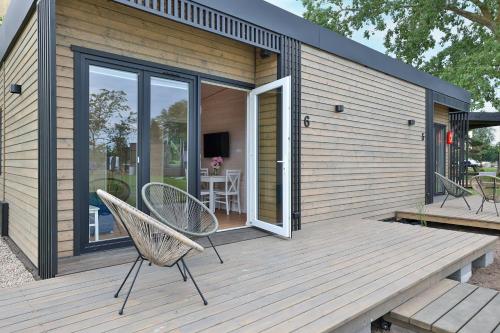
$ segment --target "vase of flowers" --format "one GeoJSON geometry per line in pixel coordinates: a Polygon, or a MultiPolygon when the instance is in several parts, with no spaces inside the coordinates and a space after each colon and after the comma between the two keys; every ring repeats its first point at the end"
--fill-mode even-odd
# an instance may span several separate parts
{"type": "Polygon", "coordinates": [[[221,167],[223,165],[224,161],[222,157],[218,156],[219,157],[213,157],[211,161],[211,163],[212,171],[213,175],[218,175],[221,167]]]}

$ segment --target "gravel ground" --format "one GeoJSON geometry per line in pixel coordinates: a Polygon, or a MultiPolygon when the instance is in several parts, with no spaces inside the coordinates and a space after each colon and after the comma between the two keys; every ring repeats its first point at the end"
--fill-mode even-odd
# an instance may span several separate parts
{"type": "Polygon", "coordinates": [[[474,271],[472,277],[468,283],[483,287],[494,289],[500,291],[500,238],[496,243],[496,250],[494,262],[489,266],[485,268],[478,269],[474,271]]]}
{"type": "Polygon", "coordinates": [[[4,240],[0,237],[0,288],[14,287],[23,285],[34,280],[33,276],[28,271],[11,250],[4,240]]]}

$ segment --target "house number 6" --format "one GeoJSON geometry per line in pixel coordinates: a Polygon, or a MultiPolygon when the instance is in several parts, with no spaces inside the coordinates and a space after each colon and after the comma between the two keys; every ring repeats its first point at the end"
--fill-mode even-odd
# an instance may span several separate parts
{"type": "Polygon", "coordinates": [[[305,116],[303,121],[304,123],[304,125],[307,129],[310,125],[310,116],[305,116]]]}

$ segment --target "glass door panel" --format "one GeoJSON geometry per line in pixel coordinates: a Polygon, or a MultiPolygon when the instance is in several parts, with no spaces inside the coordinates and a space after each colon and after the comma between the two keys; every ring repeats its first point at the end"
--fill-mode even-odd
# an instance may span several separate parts
{"type": "Polygon", "coordinates": [[[285,237],[291,237],[290,204],[290,118],[290,76],[283,79],[269,83],[252,91],[249,96],[248,129],[248,145],[249,149],[248,168],[249,183],[248,188],[249,207],[248,211],[250,224],[285,237]]]}
{"type": "Polygon", "coordinates": [[[150,181],[170,184],[183,190],[187,190],[188,158],[188,137],[189,93],[189,83],[157,77],[150,77],[150,126],[149,130],[150,134],[150,181]]]}
{"type": "MultiPolygon", "coordinates": [[[[446,126],[441,124],[434,124],[435,140],[435,172],[436,172],[446,177],[446,126]]],[[[444,194],[444,188],[440,180],[436,176],[435,187],[435,194],[444,194]]]]}
{"type": "Polygon", "coordinates": [[[96,193],[97,189],[102,189],[136,207],[137,201],[137,158],[138,128],[139,74],[137,73],[90,65],[89,74],[88,118],[89,162],[88,186],[89,194],[88,211],[89,215],[88,222],[89,242],[95,242],[123,237],[127,236],[126,231],[114,221],[112,214],[98,197],[96,193]]]}

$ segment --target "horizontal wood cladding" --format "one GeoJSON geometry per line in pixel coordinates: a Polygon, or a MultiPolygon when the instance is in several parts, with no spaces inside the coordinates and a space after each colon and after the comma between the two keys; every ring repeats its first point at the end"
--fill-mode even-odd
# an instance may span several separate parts
{"type": "Polygon", "coordinates": [[[302,49],[302,116],[310,116],[310,127],[302,128],[301,145],[302,222],[306,223],[353,215],[378,216],[395,212],[397,207],[416,205],[424,201],[425,173],[425,141],[421,140],[425,129],[425,89],[303,44],[302,49]],[[344,105],[344,113],[335,113],[335,105],[344,105]],[[415,120],[415,126],[408,126],[408,120],[415,120]]]}
{"type": "Polygon", "coordinates": [[[9,203],[9,236],[27,256],[34,265],[38,265],[38,100],[37,21],[36,14],[31,17],[18,38],[13,48],[5,60],[0,71],[2,78],[0,85],[2,92],[0,99],[2,107],[2,159],[1,163],[2,171],[0,188],[2,199],[9,203]],[[22,84],[22,94],[11,94],[9,90],[12,83],[22,84]]]}
{"type": "Polygon", "coordinates": [[[57,21],[56,55],[57,59],[57,118],[58,198],[58,247],[59,257],[69,256],[73,255],[73,217],[74,201],[73,184],[74,112],[73,107],[74,71],[72,45],[89,48],[157,63],[255,84],[255,48],[248,45],[160,17],[104,0],[59,0],[56,7],[57,21]]]}

